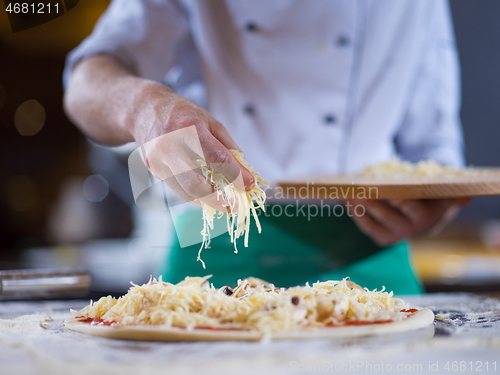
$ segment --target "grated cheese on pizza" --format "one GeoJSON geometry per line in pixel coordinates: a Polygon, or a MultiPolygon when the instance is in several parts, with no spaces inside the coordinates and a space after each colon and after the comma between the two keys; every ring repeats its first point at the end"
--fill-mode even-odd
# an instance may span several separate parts
{"type": "Polygon", "coordinates": [[[455,175],[462,175],[474,171],[470,169],[464,170],[459,170],[442,165],[432,160],[423,160],[416,163],[412,163],[408,161],[403,161],[398,158],[393,158],[389,161],[378,165],[368,167],[358,176],[369,177],[423,177],[455,175]]]}
{"type": "Polygon", "coordinates": [[[394,297],[392,292],[363,289],[346,278],[339,281],[318,282],[311,285],[299,286],[288,288],[278,288],[260,279],[250,278],[238,281],[238,285],[234,290],[227,286],[217,289],[208,282],[209,276],[204,277],[188,277],[177,285],[154,279],[141,286],[133,284],[127,294],[117,299],[109,296],[99,299],[78,312],[73,311],[76,320],[93,319],[110,324],[129,325],[155,325],[184,328],[188,330],[200,329],[245,330],[266,333],[356,324],[395,321],[403,320],[410,315],[403,300],[394,297]]]}
{"type": "MultiPolygon", "coordinates": [[[[201,159],[196,160],[207,182],[211,184],[217,194],[217,198],[222,200],[223,206],[227,208],[227,212],[221,212],[219,218],[226,214],[227,224],[228,230],[231,240],[235,247],[235,254],[237,251],[236,240],[244,234],[244,246],[248,248],[248,241],[251,216],[253,215],[259,233],[261,232],[261,228],[256,209],[261,209],[265,211],[264,204],[267,196],[261,186],[268,187],[268,182],[262,178],[258,172],[244,160],[244,154],[236,150],[230,150],[237,160],[246,168],[247,168],[254,178],[255,184],[251,191],[242,190],[237,187],[224,176],[213,169],[205,160],[201,159]]],[[[213,221],[216,214],[217,210],[207,205],[202,202],[203,217],[204,225],[202,232],[203,239],[201,247],[199,251],[197,260],[202,262],[203,267],[205,268],[205,264],[201,258],[201,252],[204,248],[208,248],[210,244],[210,229],[213,229],[213,221]]]]}

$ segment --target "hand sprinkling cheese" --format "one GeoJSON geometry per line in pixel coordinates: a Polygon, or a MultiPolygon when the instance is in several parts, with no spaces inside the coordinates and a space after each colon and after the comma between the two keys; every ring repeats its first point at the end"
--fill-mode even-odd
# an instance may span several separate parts
{"type": "MultiPolygon", "coordinates": [[[[248,240],[250,225],[250,218],[253,214],[259,233],[262,229],[255,209],[259,208],[265,211],[264,205],[266,198],[265,192],[259,184],[265,187],[269,186],[268,182],[261,177],[244,159],[244,154],[236,150],[230,150],[235,157],[254,177],[255,185],[253,189],[249,191],[242,190],[237,187],[223,175],[215,171],[205,160],[201,159],[196,160],[206,180],[206,183],[210,183],[217,194],[217,200],[221,199],[224,207],[228,208],[226,214],[228,231],[230,235],[231,241],[235,247],[235,253],[237,253],[237,248],[236,241],[240,236],[244,234],[244,246],[248,248],[248,240]]],[[[210,230],[213,229],[213,221],[217,210],[203,203],[202,204],[204,226],[201,233],[203,237],[202,245],[199,251],[197,260],[201,262],[204,268],[206,268],[205,264],[201,258],[201,252],[204,248],[208,248],[210,244],[210,230]]],[[[220,212],[220,219],[224,214],[224,212],[220,212]]]]}

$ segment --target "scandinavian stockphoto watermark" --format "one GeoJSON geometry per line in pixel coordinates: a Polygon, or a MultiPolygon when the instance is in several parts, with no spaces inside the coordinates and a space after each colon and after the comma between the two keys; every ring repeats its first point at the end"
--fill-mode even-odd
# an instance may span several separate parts
{"type": "Polygon", "coordinates": [[[268,217],[280,217],[284,216],[290,218],[294,217],[299,218],[306,218],[308,222],[317,217],[341,217],[345,215],[349,217],[358,216],[364,216],[366,212],[364,206],[360,204],[353,205],[348,201],[343,204],[339,203],[328,203],[328,201],[320,200],[319,203],[309,204],[302,203],[297,198],[293,203],[281,204],[265,204],[265,211],[259,210],[256,215],[268,217]]]}
{"type": "Polygon", "coordinates": [[[319,372],[342,373],[354,372],[371,373],[427,373],[432,372],[434,373],[449,372],[453,373],[492,372],[497,372],[497,362],[495,361],[433,361],[426,361],[422,363],[404,363],[392,362],[394,363],[363,361],[359,360],[340,363],[336,363],[332,361],[314,362],[306,362],[290,361],[290,368],[292,372],[319,372]]]}
{"type": "Polygon", "coordinates": [[[355,372],[386,373],[390,372],[403,373],[419,373],[424,371],[424,364],[420,363],[393,363],[377,362],[359,361],[351,361],[343,363],[335,363],[331,361],[326,361],[314,363],[310,362],[304,362],[290,361],[290,369],[294,372],[323,372],[342,373],[355,372]]]}
{"type": "Polygon", "coordinates": [[[294,199],[312,199],[310,200],[319,199],[337,200],[356,199],[379,199],[379,194],[377,186],[331,186],[312,181],[306,181],[302,186],[278,186],[273,189],[273,199],[279,200],[294,199]]]}

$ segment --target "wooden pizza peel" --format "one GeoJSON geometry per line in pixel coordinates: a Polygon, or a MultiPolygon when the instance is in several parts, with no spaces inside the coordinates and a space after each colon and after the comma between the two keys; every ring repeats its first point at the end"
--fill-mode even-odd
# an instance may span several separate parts
{"type": "Polygon", "coordinates": [[[277,185],[282,191],[284,196],[295,199],[440,199],[500,195],[500,168],[474,168],[471,172],[460,175],[430,176],[414,177],[390,177],[342,176],[333,177],[321,176],[315,176],[279,181],[277,185]]]}

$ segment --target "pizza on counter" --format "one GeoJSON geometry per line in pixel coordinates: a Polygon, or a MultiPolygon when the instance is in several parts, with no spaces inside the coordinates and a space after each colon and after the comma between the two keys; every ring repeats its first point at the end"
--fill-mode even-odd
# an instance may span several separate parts
{"type": "Polygon", "coordinates": [[[79,311],[73,311],[74,317],[65,322],[67,329],[105,337],[135,340],[174,341],[251,340],[337,337],[351,337],[412,330],[432,324],[434,317],[432,311],[425,309],[409,308],[402,299],[394,297],[392,292],[369,290],[347,280],[319,282],[309,285],[286,288],[279,288],[262,280],[250,277],[239,281],[235,290],[228,286],[216,288],[208,282],[210,277],[188,277],[177,285],[153,279],[143,285],[133,285],[125,295],[117,299],[110,296],[102,298],[79,311]]]}

